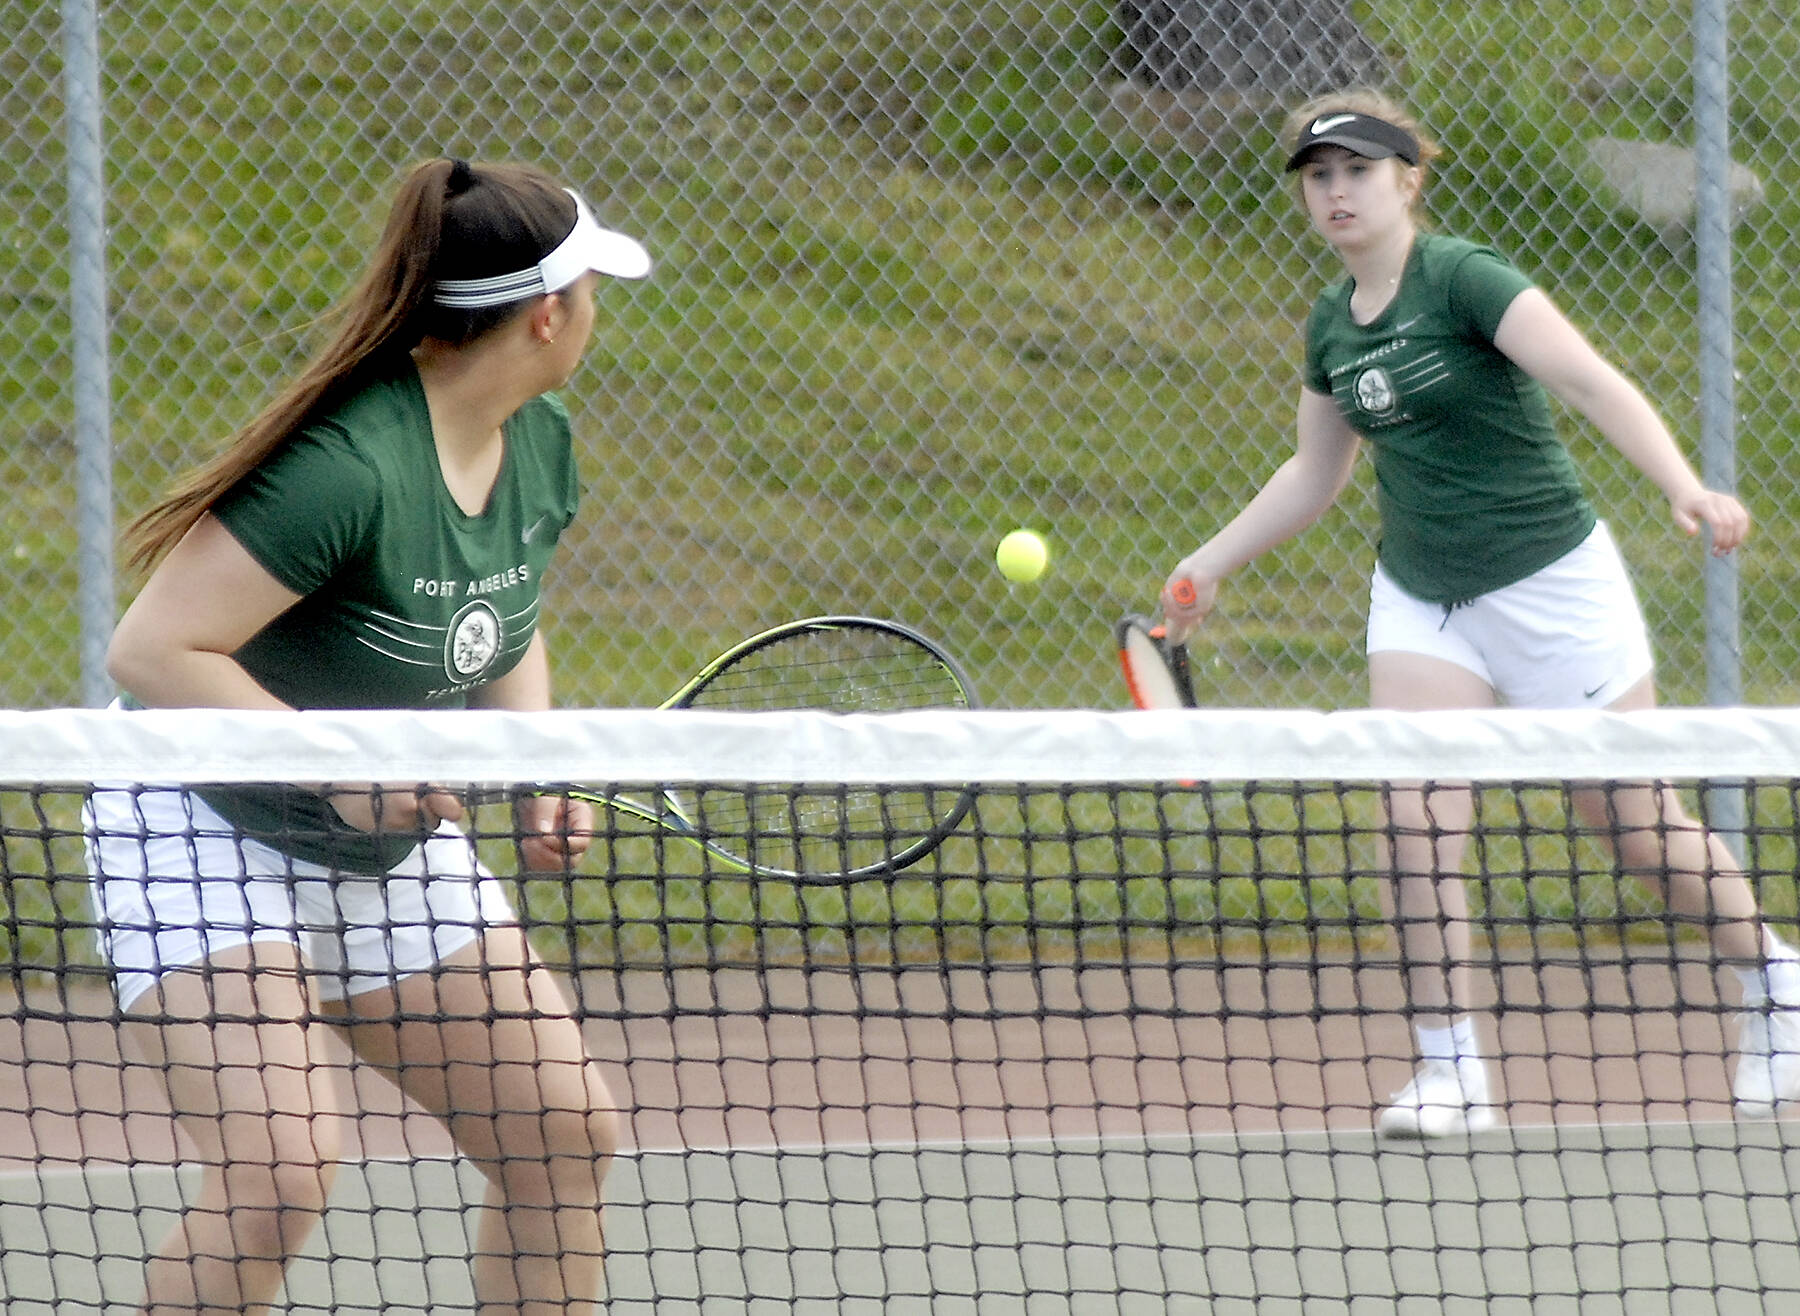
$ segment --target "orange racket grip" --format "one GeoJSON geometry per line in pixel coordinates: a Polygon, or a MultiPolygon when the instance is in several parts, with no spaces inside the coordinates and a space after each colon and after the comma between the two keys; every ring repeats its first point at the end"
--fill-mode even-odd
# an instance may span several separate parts
{"type": "Polygon", "coordinates": [[[1197,596],[1195,588],[1191,581],[1183,579],[1176,582],[1170,589],[1170,597],[1179,606],[1191,606],[1196,600],[1197,596]]]}

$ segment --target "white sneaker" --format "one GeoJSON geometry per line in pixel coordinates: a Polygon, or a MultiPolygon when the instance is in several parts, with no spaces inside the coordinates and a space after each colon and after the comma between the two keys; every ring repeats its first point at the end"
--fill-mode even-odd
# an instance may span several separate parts
{"type": "Polygon", "coordinates": [[[1772,1118],[1783,1103],[1800,1102],[1800,1009],[1764,1006],[1741,1012],[1737,1062],[1732,1085],[1737,1114],[1744,1118],[1759,1119],[1772,1118]]]}
{"type": "Polygon", "coordinates": [[[1422,1139],[1446,1137],[1491,1128],[1496,1121],[1496,1111],[1491,1103],[1485,1066],[1475,1065],[1458,1066],[1455,1062],[1439,1059],[1421,1061],[1412,1079],[1380,1113],[1376,1125],[1377,1135],[1386,1138],[1422,1139]]]}

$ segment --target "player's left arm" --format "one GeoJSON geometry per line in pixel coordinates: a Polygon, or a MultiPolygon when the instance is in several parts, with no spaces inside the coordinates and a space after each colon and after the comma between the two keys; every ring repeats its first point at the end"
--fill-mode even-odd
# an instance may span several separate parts
{"type": "Polygon", "coordinates": [[[1750,524],[1748,512],[1734,496],[1705,487],[1656,411],[1640,389],[1600,355],[1588,340],[1538,288],[1520,292],[1503,314],[1494,338],[1495,347],[1557,397],[1589,420],[1629,460],[1664,492],[1678,528],[1692,536],[1705,524],[1712,533],[1712,551],[1719,556],[1729,552],[1745,540],[1750,524]]]}
{"type": "MultiPolygon", "coordinates": [[[[515,804],[521,863],[531,872],[561,872],[580,859],[590,845],[594,830],[594,807],[589,803],[557,795],[522,795],[515,804]]],[[[544,711],[551,708],[552,686],[547,650],[541,630],[535,633],[524,655],[511,670],[470,694],[470,706],[523,711],[544,711]]]]}

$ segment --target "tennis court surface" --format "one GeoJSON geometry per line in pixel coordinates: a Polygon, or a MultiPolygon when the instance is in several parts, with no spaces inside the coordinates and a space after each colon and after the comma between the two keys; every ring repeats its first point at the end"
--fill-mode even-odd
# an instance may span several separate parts
{"type": "MultiPolygon", "coordinates": [[[[606,1183],[607,1312],[1779,1312],[1800,1301],[1799,1123],[1733,1118],[1731,988],[1697,931],[1630,900],[1556,806],[1559,783],[1617,775],[1741,790],[1749,819],[1741,840],[1765,906],[1791,915],[1795,728],[1782,714],[1714,723],[1697,762],[1693,725],[1680,714],[1573,728],[1500,716],[1455,725],[1300,715],[899,715],[857,719],[562,717],[556,725],[434,718],[367,728],[312,722],[258,726],[266,765],[177,761],[158,726],[32,714],[5,730],[31,759],[0,785],[14,957],[38,968],[0,998],[0,1310],[9,1316],[130,1312],[142,1296],[143,1260],[170,1228],[200,1175],[158,1074],[121,1058],[117,1020],[69,890],[82,876],[78,783],[112,773],[214,781],[282,762],[304,779],[967,783],[976,805],[938,849],[899,874],[815,887],[714,871],[708,856],[625,820],[569,879],[527,886],[522,901],[544,953],[567,959],[584,1032],[624,1113],[624,1145],[606,1183]],[[1377,1142],[1375,1107],[1410,1073],[1414,1044],[1391,938],[1366,853],[1378,831],[1377,784],[1441,776],[1483,781],[1481,1035],[1500,1061],[1500,1128],[1430,1143],[1377,1142]]],[[[281,1310],[393,1316],[473,1310],[469,1276],[482,1179],[434,1121],[349,1069],[363,1115],[325,1217],[290,1270],[281,1310]]],[[[503,869],[509,823],[484,809],[474,825],[503,869]]]]}

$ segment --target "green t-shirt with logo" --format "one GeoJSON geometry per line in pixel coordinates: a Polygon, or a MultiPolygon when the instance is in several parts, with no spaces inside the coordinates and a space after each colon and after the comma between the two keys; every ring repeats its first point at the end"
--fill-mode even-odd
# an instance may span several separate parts
{"type": "MultiPolygon", "coordinates": [[[[443,482],[422,384],[410,364],[308,423],[220,500],[211,510],[258,563],[301,598],[234,655],[252,677],[283,701],[302,709],[460,707],[472,691],[506,674],[526,651],[537,629],[541,579],[562,533],[575,516],[579,492],[568,414],[554,395],[536,397],[505,421],[503,460],[486,508],[473,516],[460,509],[443,482]]],[[[371,836],[344,827],[328,804],[312,792],[256,787],[211,789],[202,793],[231,821],[294,855],[349,868],[373,861],[382,872],[406,854],[417,837],[371,836]],[[322,835],[298,842],[279,838],[315,830],[322,835]]]]}
{"type": "Polygon", "coordinates": [[[1307,387],[1334,398],[1346,420],[1370,445],[1378,486],[1381,564],[1400,586],[1419,598],[1449,605],[1522,580],[1585,540],[1597,520],[1568,452],[1555,433],[1548,396],[1540,385],[1492,345],[1504,311],[1532,282],[1495,251],[1456,238],[1425,234],[1416,239],[1395,297],[1373,322],[1358,326],[1350,316],[1351,280],[1330,289],[1319,298],[1308,321],[1305,373],[1307,387]]]}

